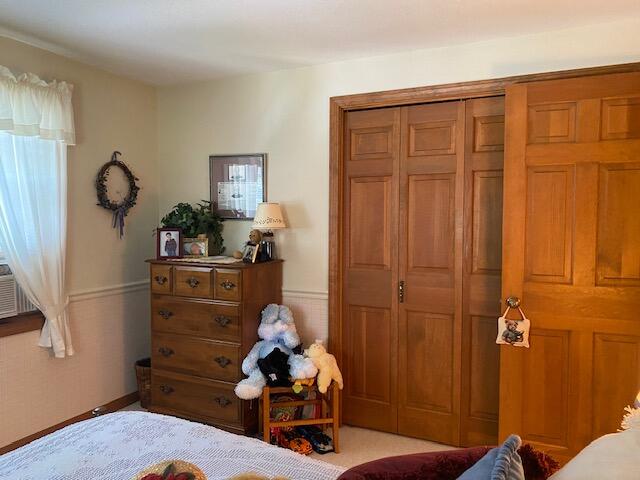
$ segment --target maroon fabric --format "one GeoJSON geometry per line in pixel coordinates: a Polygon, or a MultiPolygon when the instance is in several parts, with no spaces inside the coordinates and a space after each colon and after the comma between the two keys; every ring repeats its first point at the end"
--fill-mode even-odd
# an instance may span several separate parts
{"type": "MultiPolygon", "coordinates": [[[[341,475],[338,480],[455,480],[494,447],[473,447],[471,448],[389,457],[359,465],[348,470],[341,475]]],[[[522,459],[526,480],[545,480],[559,468],[558,462],[548,455],[535,449],[530,444],[525,444],[517,451],[522,459]]]]}
{"type": "Polygon", "coordinates": [[[384,458],[363,464],[352,468],[343,473],[337,480],[454,480],[486,454],[492,447],[472,447],[472,448],[423,453],[384,458]]]}
{"type": "Polygon", "coordinates": [[[525,444],[517,451],[522,460],[526,480],[545,480],[558,470],[560,465],[557,461],[547,454],[541,451],[537,450],[529,444],[525,444]]]}

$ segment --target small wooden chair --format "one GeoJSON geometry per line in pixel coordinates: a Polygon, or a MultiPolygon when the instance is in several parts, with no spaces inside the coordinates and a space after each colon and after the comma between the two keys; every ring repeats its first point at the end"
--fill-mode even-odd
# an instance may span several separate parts
{"type": "Polygon", "coordinates": [[[291,401],[271,402],[271,394],[293,393],[291,387],[264,387],[262,395],[262,418],[263,438],[265,442],[270,443],[270,432],[272,427],[291,427],[303,425],[321,425],[323,432],[329,424],[332,428],[334,452],[339,454],[339,388],[336,382],[332,382],[328,389],[326,394],[320,393],[317,389],[317,385],[303,386],[304,391],[316,391],[316,398],[312,399],[291,401]],[[270,412],[272,407],[297,407],[307,405],[321,405],[321,418],[304,419],[285,421],[272,421],[270,412]]]}

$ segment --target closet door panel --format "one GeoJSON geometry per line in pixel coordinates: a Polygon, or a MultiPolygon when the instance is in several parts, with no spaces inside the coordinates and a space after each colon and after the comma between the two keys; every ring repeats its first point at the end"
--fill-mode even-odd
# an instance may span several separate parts
{"type": "Polygon", "coordinates": [[[461,438],[461,445],[495,444],[497,440],[498,420],[499,348],[495,343],[496,333],[496,319],[499,315],[501,282],[502,256],[503,159],[504,141],[504,97],[466,100],[465,162],[464,243],[462,314],[461,438]]]}
{"type": "Polygon", "coordinates": [[[399,279],[404,281],[404,295],[398,311],[399,330],[398,415],[398,433],[457,445],[459,440],[460,310],[459,302],[455,300],[459,291],[461,263],[456,251],[461,251],[462,185],[463,178],[464,102],[447,102],[435,104],[406,107],[402,110],[400,189],[399,279]]]}
{"type": "Polygon", "coordinates": [[[343,395],[343,418],[345,423],[394,432],[397,430],[397,347],[397,302],[395,292],[397,281],[397,215],[399,135],[400,109],[348,112],[345,127],[345,167],[344,202],[343,317],[344,360],[342,365],[345,384],[343,395]]]}
{"type": "Polygon", "coordinates": [[[565,460],[573,456],[593,439],[618,428],[624,406],[632,402],[640,385],[640,371],[632,365],[638,364],[640,329],[640,237],[637,207],[640,203],[640,190],[637,100],[640,96],[640,73],[628,73],[519,84],[507,88],[507,137],[505,161],[505,195],[503,251],[503,297],[517,295],[532,324],[530,350],[501,347],[500,396],[500,437],[513,433],[565,460]],[[539,408],[531,408],[532,399],[539,408]]]}

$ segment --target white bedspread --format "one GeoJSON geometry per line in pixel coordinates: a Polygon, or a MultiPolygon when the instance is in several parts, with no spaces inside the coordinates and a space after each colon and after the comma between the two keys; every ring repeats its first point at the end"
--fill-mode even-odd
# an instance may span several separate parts
{"type": "Polygon", "coordinates": [[[222,480],[243,472],[251,471],[270,476],[282,476],[296,480],[321,480],[336,479],[344,469],[297,454],[291,451],[268,445],[259,440],[229,433],[213,427],[168,416],[144,412],[118,412],[71,425],[0,457],[0,479],[23,480],[128,480],[144,468],[163,460],[180,459],[194,463],[202,469],[210,480],[222,480]]]}

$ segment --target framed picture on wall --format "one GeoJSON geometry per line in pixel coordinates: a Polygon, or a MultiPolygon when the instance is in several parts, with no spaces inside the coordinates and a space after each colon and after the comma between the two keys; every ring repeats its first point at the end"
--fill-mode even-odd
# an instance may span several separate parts
{"type": "Polygon", "coordinates": [[[211,201],[218,214],[225,219],[253,219],[257,208],[258,204],[266,201],[266,170],[267,154],[210,155],[209,159],[210,167],[210,183],[211,201]]]}

